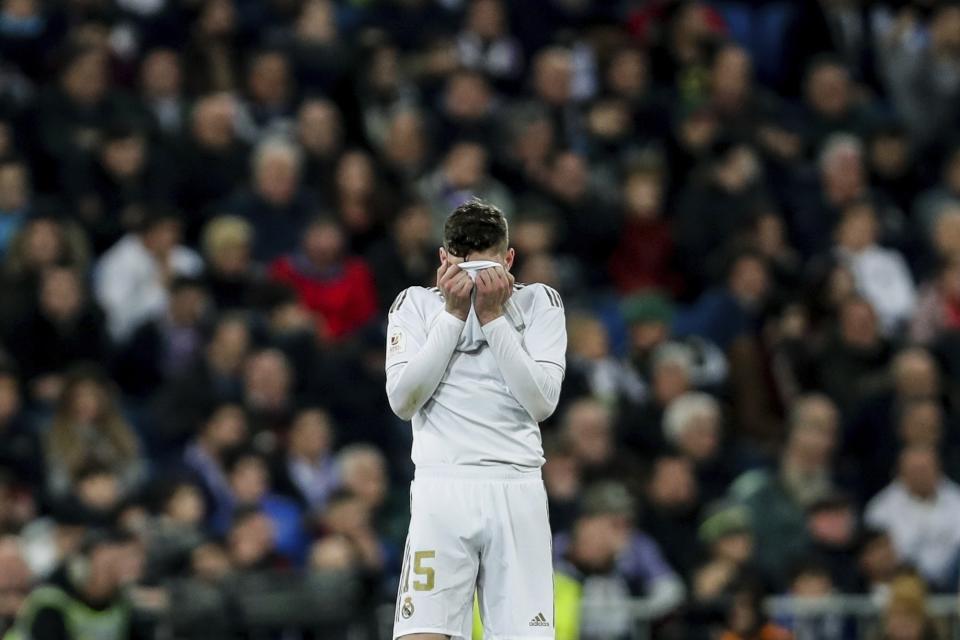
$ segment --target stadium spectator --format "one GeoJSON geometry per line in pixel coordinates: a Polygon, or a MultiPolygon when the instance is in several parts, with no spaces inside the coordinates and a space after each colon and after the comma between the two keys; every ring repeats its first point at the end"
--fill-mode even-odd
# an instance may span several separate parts
{"type": "Polygon", "coordinates": [[[210,221],[204,228],[201,239],[203,254],[207,267],[206,279],[215,307],[220,311],[237,309],[251,303],[252,291],[258,279],[258,275],[252,263],[252,251],[254,240],[252,227],[243,219],[232,216],[220,216],[210,221]]]}
{"type": "Polygon", "coordinates": [[[330,495],[340,482],[340,471],[337,467],[331,453],[334,435],[329,415],[323,409],[309,408],[300,411],[294,419],[287,437],[288,442],[285,455],[281,457],[274,475],[278,486],[295,498],[310,511],[317,512],[322,511],[330,495]]]}
{"type": "Polygon", "coordinates": [[[0,164],[0,260],[4,257],[17,231],[25,222],[30,209],[30,201],[31,197],[28,171],[24,161],[9,160],[0,164]]]}
{"type": "Polygon", "coordinates": [[[141,323],[162,316],[168,307],[170,282],[176,276],[197,276],[202,272],[203,264],[198,254],[181,244],[181,225],[178,216],[173,211],[161,209],[150,213],[139,226],[139,230],[126,235],[109,249],[101,258],[96,267],[94,286],[96,297],[107,315],[108,326],[112,339],[119,343],[127,340],[141,323]]]}
{"type": "Polygon", "coordinates": [[[919,572],[934,586],[944,586],[952,583],[955,575],[948,575],[950,564],[960,549],[960,486],[942,475],[939,455],[931,446],[918,444],[904,449],[900,456],[896,479],[868,503],[865,514],[866,522],[870,525],[888,531],[901,559],[914,564],[919,572]],[[939,542],[935,544],[928,542],[935,539],[939,542]]]}
{"type": "Polygon", "coordinates": [[[376,309],[376,295],[372,276],[364,260],[347,254],[345,232],[338,222],[320,217],[306,227],[299,252],[280,258],[270,266],[270,275],[274,280],[291,285],[299,294],[302,304],[314,314],[317,337],[324,342],[343,340],[362,328],[372,317],[376,309]]]}
{"type": "Polygon", "coordinates": [[[250,187],[234,194],[217,206],[218,212],[236,215],[246,219],[254,229],[254,258],[263,261],[294,249],[302,231],[310,218],[317,213],[316,196],[301,184],[302,155],[298,147],[281,138],[269,138],[258,144],[252,155],[252,177],[250,187]]]}
{"type": "Polygon", "coordinates": [[[45,460],[47,476],[47,488],[53,495],[62,497],[69,492],[79,473],[91,464],[102,465],[118,475],[126,493],[132,493],[143,476],[145,469],[136,435],[120,413],[117,394],[113,384],[100,369],[92,368],[77,368],[67,373],[63,380],[54,414],[49,424],[45,445],[45,460]]]}
{"type": "Polygon", "coordinates": [[[746,507],[727,501],[720,501],[708,506],[697,530],[698,539],[707,552],[706,560],[691,572],[691,597],[696,604],[705,608],[714,606],[726,596],[733,595],[735,589],[747,578],[756,577],[751,564],[754,556],[755,540],[751,530],[750,515],[746,507]]]}
{"type": "Polygon", "coordinates": [[[199,428],[197,436],[186,446],[183,458],[184,465],[200,482],[210,506],[210,521],[224,521],[229,517],[230,503],[230,489],[226,474],[226,454],[240,446],[246,441],[248,430],[246,416],[238,405],[225,404],[214,409],[199,428]]]}

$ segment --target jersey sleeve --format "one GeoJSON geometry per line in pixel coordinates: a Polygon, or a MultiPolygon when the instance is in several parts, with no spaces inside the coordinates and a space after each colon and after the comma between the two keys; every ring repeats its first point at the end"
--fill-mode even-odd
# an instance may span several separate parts
{"type": "Polygon", "coordinates": [[[418,288],[411,288],[398,296],[389,312],[386,352],[386,391],[391,408],[397,416],[408,421],[432,396],[445,372],[466,322],[442,310],[427,322],[413,297],[418,288]]]}
{"type": "Polygon", "coordinates": [[[424,320],[420,314],[413,299],[414,293],[411,287],[401,292],[394,300],[388,312],[388,319],[386,353],[386,368],[405,363],[409,361],[412,355],[418,352],[426,340],[426,329],[424,320]]]}
{"type": "Polygon", "coordinates": [[[550,287],[542,284],[536,286],[530,322],[524,333],[524,345],[527,351],[534,360],[543,364],[553,364],[565,372],[566,364],[567,336],[564,306],[560,294],[550,287]]]}

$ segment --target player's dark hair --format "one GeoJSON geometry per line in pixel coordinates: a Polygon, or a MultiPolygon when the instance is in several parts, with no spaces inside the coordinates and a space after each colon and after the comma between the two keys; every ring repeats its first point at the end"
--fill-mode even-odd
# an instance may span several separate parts
{"type": "Polygon", "coordinates": [[[496,206],[478,199],[473,199],[456,208],[446,221],[444,229],[444,246],[449,253],[455,256],[465,258],[471,253],[484,251],[494,248],[505,250],[508,242],[508,229],[505,216],[496,206]]]}

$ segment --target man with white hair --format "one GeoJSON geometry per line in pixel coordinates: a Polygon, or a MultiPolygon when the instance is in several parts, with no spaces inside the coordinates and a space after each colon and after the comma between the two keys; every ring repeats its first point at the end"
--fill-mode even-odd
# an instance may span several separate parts
{"type": "Polygon", "coordinates": [[[218,212],[234,214],[247,219],[254,227],[255,246],[253,252],[255,260],[265,260],[293,250],[297,246],[301,233],[307,222],[317,212],[318,204],[315,195],[302,185],[301,172],[303,159],[300,147],[284,138],[267,138],[257,146],[252,155],[252,183],[250,187],[234,195],[218,208],[218,212]]]}
{"type": "Polygon", "coordinates": [[[693,391],[683,394],[670,403],[665,412],[663,422],[663,434],[665,440],[697,465],[710,459],[717,453],[720,441],[720,406],[716,399],[706,393],[693,391]]]}

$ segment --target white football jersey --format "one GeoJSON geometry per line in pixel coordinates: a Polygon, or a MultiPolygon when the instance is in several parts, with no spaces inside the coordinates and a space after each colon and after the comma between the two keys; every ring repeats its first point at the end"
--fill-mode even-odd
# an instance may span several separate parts
{"type": "MultiPolygon", "coordinates": [[[[511,393],[487,344],[472,307],[457,347],[435,392],[412,417],[413,439],[412,461],[418,466],[445,465],[505,465],[531,469],[541,467],[544,461],[540,430],[536,421],[511,393]]],[[[535,361],[564,370],[567,340],[563,305],[558,292],[543,284],[517,285],[506,306],[504,316],[519,334],[522,347],[535,361]]],[[[444,299],[437,288],[411,287],[400,293],[389,310],[386,370],[406,364],[424,343],[433,324],[445,311],[444,299]]]]}

